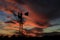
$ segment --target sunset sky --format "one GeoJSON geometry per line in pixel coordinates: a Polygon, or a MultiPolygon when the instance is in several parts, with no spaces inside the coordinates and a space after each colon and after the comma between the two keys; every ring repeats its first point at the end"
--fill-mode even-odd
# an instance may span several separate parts
{"type": "Polygon", "coordinates": [[[22,12],[24,18],[26,19],[23,25],[23,32],[21,32],[25,35],[32,36],[36,36],[35,32],[36,33],[40,33],[38,34],[43,33],[47,33],[56,32],[54,31],[60,32],[59,28],[60,30],[60,7],[59,6],[60,2],[56,0],[26,0],[28,1],[24,0],[0,0],[0,34],[4,34],[8,35],[6,34],[11,35],[15,34],[15,32],[19,31],[19,21],[18,23],[16,19],[17,17],[13,15],[13,13],[9,10],[13,10],[14,12],[14,13],[18,14],[18,12],[21,13],[22,12]],[[26,13],[27,11],[29,14],[30,15],[26,16],[23,14],[26,13]],[[13,23],[7,23],[5,22],[10,21],[15,22],[13,23]],[[43,31],[41,31],[42,28],[43,31]],[[36,30],[39,29],[38,31],[36,30]],[[15,23],[15,24],[14,25],[14,23],[15,23]],[[26,30],[27,30],[27,31],[26,32],[26,30]],[[25,33],[24,34],[24,32],[25,32],[25,33]]]}

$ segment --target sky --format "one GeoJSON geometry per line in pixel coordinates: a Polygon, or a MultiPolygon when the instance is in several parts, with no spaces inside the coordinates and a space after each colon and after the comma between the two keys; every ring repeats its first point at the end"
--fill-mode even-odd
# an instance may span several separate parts
{"type": "MultiPolygon", "coordinates": [[[[21,12],[22,11],[24,14],[25,12],[29,12],[29,16],[25,16],[23,15],[27,19],[26,22],[24,23],[24,27],[25,29],[30,30],[36,27],[36,28],[44,28],[44,33],[46,31],[48,32],[47,30],[50,29],[49,31],[51,31],[51,28],[54,29],[53,31],[55,30],[56,27],[57,27],[58,30],[60,27],[59,27],[60,25],[58,25],[58,27],[57,26],[49,26],[50,24],[55,25],[55,24],[60,24],[59,22],[60,22],[60,1],[59,0],[16,0],[14,1],[14,0],[9,0],[9,1],[7,0],[4,1],[4,0],[0,0],[0,10],[2,10],[2,11],[0,11],[0,21],[6,22],[5,21],[9,21],[13,19],[15,20],[15,18],[12,13],[10,12],[10,10],[14,10],[17,13],[17,12],[21,12]],[[10,16],[11,18],[7,18],[7,16],[10,16]],[[44,24],[44,26],[41,25],[41,24],[44,24]],[[50,28],[51,27],[51,28],[50,28]],[[53,27],[53,28],[52,27],[53,27]],[[30,28],[30,29],[29,28],[30,28]],[[45,28],[46,28],[46,29],[45,28]]],[[[6,29],[9,28],[10,26],[15,26],[16,27],[18,25],[18,23],[15,24],[10,24],[10,26],[9,27],[6,27],[6,29]]],[[[15,23],[16,21],[14,21],[15,23]]],[[[13,29],[15,29],[14,27],[13,29]]],[[[11,28],[12,29],[12,28],[11,28]]]]}
{"type": "Polygon", "coordinates": [[[29,17],[31,17],[32,19],[35,19],[36,22],[38,22],[40,24],[41,23],[41,20],[40,20],[42,18],[43,20],[47,20],[50,25],[54,25],[54,26],[48,26],[46,29],[43,30],[47,32],[51,32],[52,31],[60,29],[60,0],[16,0],[17,3],[25,6],[26,9],[28,10],[30,13],[29,13],[30,14],[29,17]],[[56,25],[56,24],[59,24],[59,25],[56,25]],[[45,17],[45,19],[44,18],[45,17]],[[42,17],[41,17],[42,16],[42,17]],[[43,16],[44,16],[44,17],[43,16]],[[40,17],[41,17],[41,18],[40,17]],[[57,29],[56,28],[57,28],[57,29]]]}
{"type": "MultiPolygon", "coordinates": [[[[56,17],[59,17],[60,14],[60,0],[38,0],[36,1],[36,0],[28,0],[26,1],[26,0],[21,0],[18,3],[22,4],[22,5],[28,5],[30,9],[32,9],[33,11],[37,12],[38,15],[41,15],[41,13],[46,15],[45,15],[50,16],[49,18],[56,18],[56,17]],[[24,3],[24,4],[23,4],[24,3]],[[56,14],[57,14],[57,15],[56,14]]],[[[17,0],[18,1],[18,0],[17,0]]]]}
{"type": "MultiPolygon", "coordinates": [[[[4,23],[8,21],[13,21],[13,19],[16,20],[14,16],[11,14],[10,15],[3,11],[0,11],[0,34],[6,35],[10,35],[10,36],[15,34],[16,30],[16,29],[13,28],[15,27],[19,27],[18,26],[17,24],[8,23],[4,23]],[[8,18],[8,16],[11,16],[11,18],[8,18]],[[15,26],[16,24],[17,26],[15,26]],[[13,26],[13,27],[12,28],[12,26],[13,26]]],[[[19,28],[17,28],[17,29],[18,29],[19,28]]]]}
{"type": "Polygon", "coordinates": [[[5,21],[3,22],[10,21],[12,19],[8,19],[7,16],[11,16],[6,13],[2,11],[0,11],[0,21],[5,21]]]}

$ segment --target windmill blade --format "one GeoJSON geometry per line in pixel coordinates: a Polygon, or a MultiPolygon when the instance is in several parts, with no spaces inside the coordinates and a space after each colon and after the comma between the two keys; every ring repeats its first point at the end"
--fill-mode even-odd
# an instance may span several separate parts
{"type": "Polygon", "coordinates": [[[12,15],[17,16],[13,10],[9,10],[14,14],[12,15]]]}
{"type": "Polygon", "coordinates": [[[12,10],[10,10],[16,19],[18,23],[18,18],[17,20],[18,15],[16,15],[16,13],[12,10]]]}
{"type": "Polygon", "coordinates": [[[16,23],[12,21],[8,21],[4,23],[11,23],[15,24],[16,23]]]}

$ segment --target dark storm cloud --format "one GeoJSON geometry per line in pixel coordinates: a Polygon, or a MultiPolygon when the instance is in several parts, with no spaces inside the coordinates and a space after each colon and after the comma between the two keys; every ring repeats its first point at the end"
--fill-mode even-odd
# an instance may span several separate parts
{"type": "Polygon", "coordinates": [[[49,18],[53,18],[58,16],[59,18],[60,14],[60,0],[20,0],[16,2],[23,4],[28,4],[32,10],[38,13],[38,14],[43,13],[49,16],[49,18]]]}

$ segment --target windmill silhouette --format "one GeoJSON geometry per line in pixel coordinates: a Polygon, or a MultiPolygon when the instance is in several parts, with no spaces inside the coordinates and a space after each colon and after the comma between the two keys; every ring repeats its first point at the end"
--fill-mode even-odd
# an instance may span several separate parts
{"type": "Polygon", "coordinates": [[[13,14],[15,18],[17,16],[19,18],[17,19],[16,19],[19,24],[19,30],[18,34],[21,36],[23,35],[22,31],[23,33],[23,29],[24,19],[22,16],[23,15],[28,16],[28,12],[27,12],[23,14],[22,11],[20,14],[18,11],[18,15],[16,15],[15,11],[11,10],[10,10],[13,14]]]}

